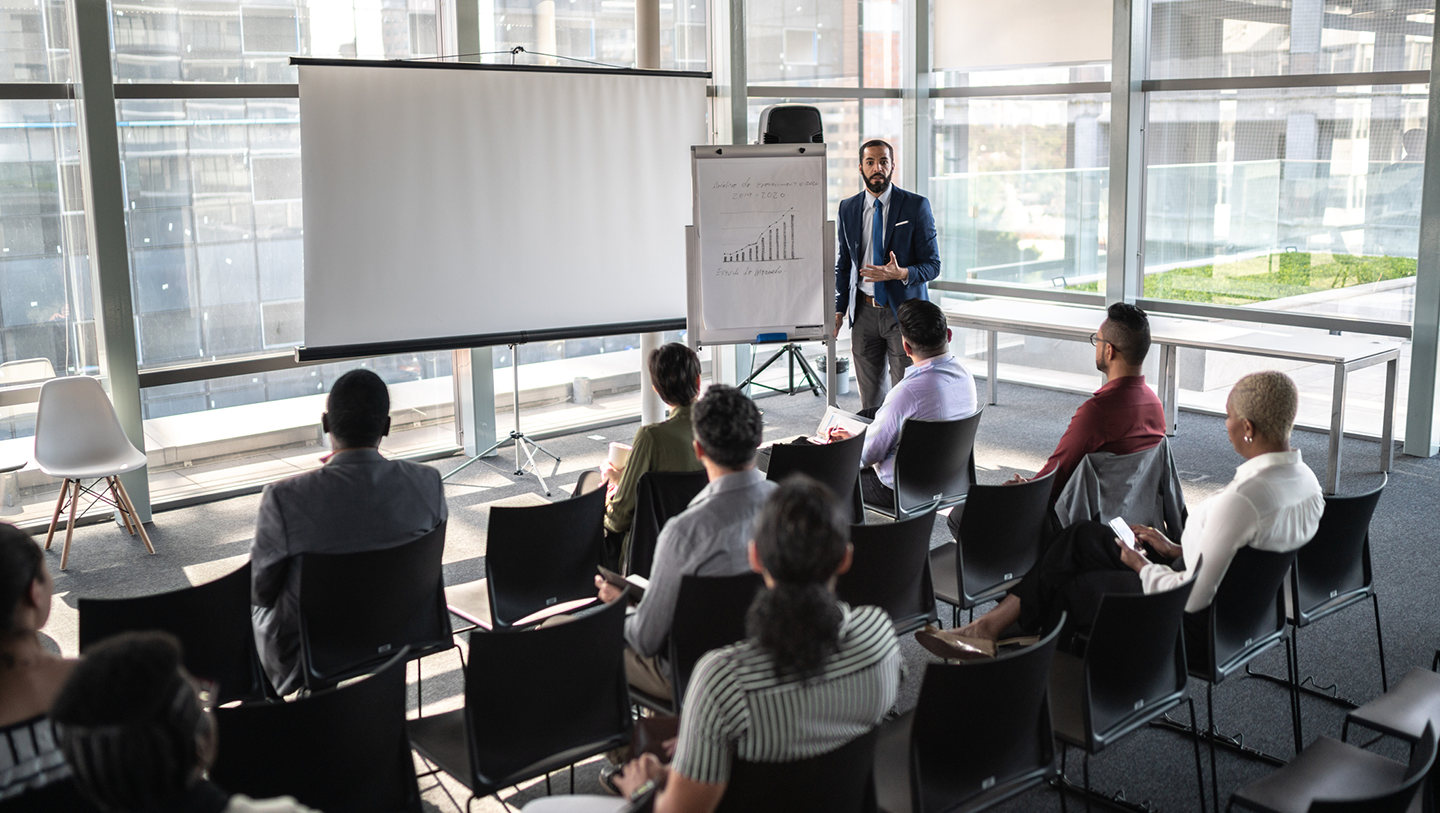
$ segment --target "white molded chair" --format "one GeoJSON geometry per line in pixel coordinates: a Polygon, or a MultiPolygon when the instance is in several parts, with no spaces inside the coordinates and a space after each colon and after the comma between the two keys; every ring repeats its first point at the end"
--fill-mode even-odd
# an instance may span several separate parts
{"type": "Polygon", "coordinates": [[[147,458],[126,437],[108,397],[96,379],[82,376],[54,378],[42,386],[36,420],[34,460],[44,474],[64,480],[46,538],[45,549],[49,550],[62,510],[69,504],[69,517],[60,566],[62,570],[66,568],[75,521],[84,511],[77,512],[81,491],[92,498],[87,511],[98,502],[105,502],[117,510],[126,529],[132,536],[138,532],[150,554],[155,552],[118,475],[145,468],[147,458]],[[83,486],[83,480],[93,480],[89,486],[83,486]]]}

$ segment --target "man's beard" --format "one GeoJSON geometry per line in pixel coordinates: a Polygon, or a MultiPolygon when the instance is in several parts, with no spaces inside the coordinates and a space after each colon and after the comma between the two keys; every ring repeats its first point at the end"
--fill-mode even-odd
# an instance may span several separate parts
{"type": "Polygon", "coordinates": [[[891,177],[887,175],[877,174],[864,178],[865,184],[868,190],[877,196],[883,194],[890,185],[891,177]]]}

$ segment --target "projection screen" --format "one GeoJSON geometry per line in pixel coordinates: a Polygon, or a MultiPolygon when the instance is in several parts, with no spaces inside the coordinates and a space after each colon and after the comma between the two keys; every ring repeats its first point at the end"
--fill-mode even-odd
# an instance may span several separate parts
{"type": "Polygon", "coordinates": [[[299,70],[304,233],[305,325],[301,359],[340,358],[683,328],[686,309],[685,229],[692,217],[690,146],[708,143],[706,73],[296,59],[299,70]]]}

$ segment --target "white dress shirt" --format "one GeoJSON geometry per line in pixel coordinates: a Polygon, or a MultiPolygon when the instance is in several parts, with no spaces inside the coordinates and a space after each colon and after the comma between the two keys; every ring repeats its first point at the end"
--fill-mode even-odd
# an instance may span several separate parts
{"type": "MultiPolygon", "coordinates": [[[[867,189],[862,224],[862,249],[863,255],[858,261],[856,269],[869,265],[874,264],[873,223],[875,210],[874,203],[877,198],[867,189]]],[[[888,222],[888,212],[893,184],[888,184],[884,193],[877,197],[881,204],[882,234],[884,227],[884,223],[888,222]]],[[[860,291],[873,298],[875,282],[861,277],[857,286],[860,291]]]]}
{"type": "MultiPolygon", "coordinates": [[[[1199,505],[1189,516],[1183,540],[1185,562],[1190,563],[1204,556],[1185,610],[1196,613],[1208,607],[1237,550],[1247,546],[1270,552],[1287,552],[1302,547],[1315,535],[1324,507],[1323,492],[1313,472],[1302,462],[1300,450],[1260,454],[1238,467],[1234,478],[1220,493],[1199,505]]],[[[1192,575],[1190,570],[1176,571],[1165,565],[1149,564],[1139,572],[1145,594],[1177,587],[1192,575]]]]}

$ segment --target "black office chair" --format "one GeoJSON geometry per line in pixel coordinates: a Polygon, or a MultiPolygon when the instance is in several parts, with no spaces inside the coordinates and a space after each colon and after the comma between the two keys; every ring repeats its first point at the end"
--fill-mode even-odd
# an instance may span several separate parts
{"type": "Polygon", "coordinates": [[[952,626],[957,626],[959,610],[973,610],[976,606],[999,599],[1016,585],[1038,560],[1054,473],[1037,479],[1012,485],[971,485],[960,521],[958,542],[943,544],[929,554],[938,599],[952,606],[952,626]]]}
{"type": "Polygon", "coordinates": [[[603,519],[606,491],[601,489],[552,503],[520,507],[490,507],[485,564],[486,578],[445,588],[445,601],[450,611],[474,625],[456,632],[479,628],[488,630],[533,625],[553,614],[577,610],[597,601],[594,579],[603,558],[603,519]]]}
{"type": "Polygon", "coordinates": [[[1437,743],[1434,726],[1427,724],[1416,748],[1412,751],[1408,766],[1326,737],[1318,738],[1281,769],[1235,791],[1226,810],[1237,807],[1262,813],[1404,813],[1411,808],[1436,760],[1437,743]]]}
{"type": "MultiPolygon", "coordinates": [[[[1208,732],[1200,736],[1210,744],[1213,788],[1218,809],[1218,787],[1214,787],[1215,748],[1218,744],[1241,755],[1279,766],[1286,760],[1245,745],[1241,741],[1219,736],[1215,729],[1213,713],[1213,691],[1215,686],[1237,672],[1255,657],[1283,642],[1286,650],[1286,664],[1290,677],[1289,700],[1296,754],[1302,749],[1298,693],[1294,689],[1294,668],[1290,641],[1286,634],[1286,617],[1282,589],[1284,579],[1295,559],[1295,552],[1277,553],[1246,547],[1237,550],[1209,607],[1197,613],[1187,613],[1185,619],[1185,642],[1189,674],[1206,683],[1208,732]]],[[[1167,721],[1163,726],[1194,738],[1195,730],[1167,721]]]]}
{"type": "Polygon", "coordinates": [[[872,605],[883,608],[894,622],[897,635],[904,635],[936,621],[935,593],[929,558],[929,545],[936,513],[932,511],[892,523],[851,526],[853,557],[850,570],[837,579],[836,596],[853,606],[872,605]]]}
{"type": "Polygon", "coordinates": [[[343,687],[322,691],[288,703],[262,703],[215,709],[220,741],[216,763],[210,768],[210,778],[228,791],[262,799],[286,794],[317,810],[368,813],[418,812],[422,809],[415,770],[406,733],[405,665],[410,654],[402,647],[372,675],[343,687]]]}
{"type": "Polygon", "coordinates": [[[763,588],[763,579],[756,573],[744,573],[735,576],[719,577],[683,576],[677,598],[669,643],[669,657],[674,713],[679,713],[690,677],[698,660],[709,651],[746,639],[745,618],[756,593],[763,588]]]}
{"type": "Polygon", "coordinates": [[[93,645],[116,634],[132,631],[159,630],[172,634],[181,642],[185,668],[196,676],[218,682],[218,703],[261,700],[274,695],[257,654],[251,619],[251,567],[248,562],[228,575],[204,584],[170,592],[125,599],[79,599],[79,643],[82,654],[93,645]]]}
{"type": "MultiPolygon", "coordinates": [[[[1193,701],[1187,696],[1186,656],[1182,633],[1182,617],[1194,580],[1171,589],[1151,594],[1104,594],[1088,636],[1083,658],[1061,652],[1055,654],[1050,675],[1050,701],[1055,736],[1062,744],[1061,783],[1065,789],[1084,794],[1088,806],[1091,798],[1105,800],[1090,789],[1089,758],[1182,703],[1188,705],[1193,726],[1195,718],[1193,701]],[[1065,775],[1065,759],[1071,746],[1083,750],[1084,789],[1076,788],[1065,775]]],[[[1200,747],[1194,742],[1194,755],[1201,812],[1205,809],[1200,747]]]]}
{"type": "Polygon", "coordinates": [[[839,501],[852,503],[855,511],[853,522],[863,524],[864,520],[863,504],[859,498],[859,472],[865,437],[864,432],[853,437],[823,445],[808,443],[789,444],[778,443],[770,447],[770,460],[766,472],[768,480],[778,482],[795,473],[805,474],[829,487],[839,501]]]}
{"type": "Polygon", "coordinates": [[[944,509],[964,502],[969,489],[976,479],[973,446],[979,422],[984,408],[969,416],[949,421],[906,419],[902,425],[897,445],[893,471],[894,477],[895,505],[864,505],[867,509],[894,519],[909,517],[930,509],[944,509]]]}
{"type": "Polygon", "coordinates": [[[462,709],[409,721],[411,743],[424,758],[471,790],[473,799],[562,768],[628,743],[632,726],[623,661],[624,602],[616,602],[579,614],[569,622],[545,627],[490,633],[476,631],[469,633],[470,657],[465,673],[465,703],[462,709]]]}
{"type": "Polygon", "coordinates": [[[444,522],[415,541],[385,549],[339,554],[301,553],[295,565],[300,568],[299,625],[303,679],[306,689],[312,692],[334,686],[346,679],[370,672],[408,646],[408,659],[413,661],[454,647],[445,606],[442,567],[445,530],[444,522]]]}
{"type": "MultiPolygon", "coordinates": [[[[715,813],[755,813],[759,811],[783,811],[787,813],[874,813],[873,757],[879,730],[873,730],[835,750],[809,759],[777,763],[754,763],[737,759],[732,762],[731,775],[715,813]]],[[[652,813],[654,802],[653,792],[621,809],[621,813],[652,813]]]]}
{"type": "Polygon", "coordinates": [[[915,710],[883,725],[876,751],[876,786],[879,809],[888,813],[972,813],[994,807],[1056,776],[1049,696],[1049,673],[1062,623],[1035,645],[996,657],[960,663],[928,663],[915,710]]]}
{"type": "MultiPolygon", "coordinates": [[[[1388,677],[1385,666],[1382,628],[1372,573],[1369,534],[1370,521],[1386,483],[1380,485],[1368,493],[1352,496],[1326,496],[1324,512],[1314,538],[1298,550],[1289,581],[1291,602],[1288,611],[1289,622],[1295,629],[1293,642],[1296,679],[1300,676],[1298,657],[1298,630],[1369,598],[1373,606],[1382,691],[1388,691],[1388,677]]],[[[1354,709],[1357,703],[1308,686],[1301,680],[1299,691],[1354,709]]],[[[1247,675],[1285,684],[1285,679],[1252,670],[1247,665],[1247,675]]]]}
{"type": "Polygon", "coordinates": [[[656,545],[661,531],[668,520],[682,512],[708,483],[708,475],[703,470],[695,472],[649,472],[643,475],[637,485],[636,508],[622,557],[625,573],[649,577],[656,545]]]}
{"type": "Polygon", "coordinates": [[[42,788],[26,791],[18,795],[0,801],[0,813],[100,813],[99,809],[82,795],[72,777],[51,782],[42,788]]]}
{"type": "Polygon", "coordinates": [[[1412,745],[1418,743],[1427,725],[1440,726],[1440,674],[1417,666],[1404,676],[1394,689],[1347,713],[1342,729],[1341,741],[1348,741],[1349,727],[1353,724],[1403,740],[1412,745]]]}

